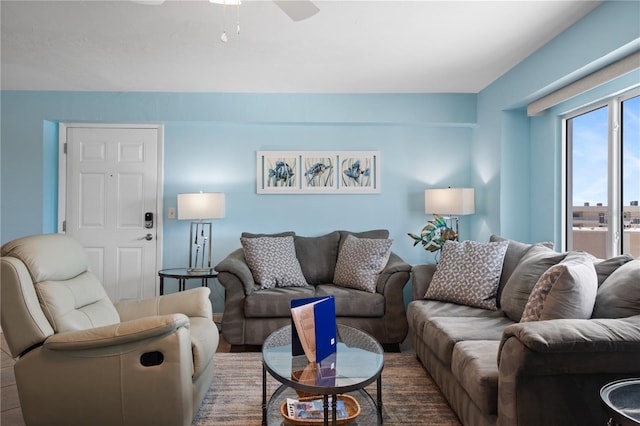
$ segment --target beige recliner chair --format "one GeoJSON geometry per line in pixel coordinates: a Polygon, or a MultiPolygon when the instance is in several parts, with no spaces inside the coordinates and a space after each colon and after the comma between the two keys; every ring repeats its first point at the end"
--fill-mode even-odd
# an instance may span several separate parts
{"type": "Polygon", "coordinates": [[[0,251],[1,307],[1,325],[11,353],[16,360],[14,367],[17,386],[24,419],[27,425],[136,425],[189,425],[202,401],[213,377],[213,358],[220,338],[213,320],[208,288],[204,287],[149,299],[112,303],[101,284],[89,270],[89,261],[82,246],[72,238],[61,234],[48,234],[22,238],[5,244],[0,251]]]}

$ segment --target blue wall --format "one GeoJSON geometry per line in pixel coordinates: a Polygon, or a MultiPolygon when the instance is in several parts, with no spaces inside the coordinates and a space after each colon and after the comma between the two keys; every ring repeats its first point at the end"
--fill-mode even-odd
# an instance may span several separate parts
{"type": "Polygon", "coordinates": [[[475,239],[482,240],[491,232],[524,241],[554,241],[558,247],[561,241],[561,157],[562,144],[560,120],[558,114],[640,84],[640,74],[635,72],[560,105],[539,117],[526,117],[526,107],[528,103],[635,51],[640,50],[640,1],[607,1],[542,48],[535,52],[479,94],[477,108],[478,123],[475,129],[473,146],[474,186],[485,189],[486,195],[480,198],[477,208],[478,212],[470,220],[475,239]]]}
{"type": "Polygon", "coordinates": [[[560,240],[560,164],[561,144],[558,112],[639,83],[640,78],[636,72],[559,106],[542,117],[527,118],[525,106],[529,101],[640,47],[640,2],[606,2],[478,94],[405,94],[367,95],[37,92],[1,91],[0,242],[29,234],[55,231],[57,208],[57,126],[58,122],[163,123],[165,130],[164,161],[164,267],[185,265],[187,224],[167,219],[168,208],[176,206],[176,193],[201,190],[227,193],[227,217],[214,223],[214,263],[238,246],[241,231],[263,232],[293,230],[302,235],[320,235],[338,228],[357,230],[388,228],[394,241],[394,250],[412,265],[433,260],[433,256],[414,246],[405,233],[419,231],[428,218],[423,211],[423,190],[428,187],[467,186],[476,187],[476,215],[461,218],[461,235],[484,242],[492,232],[525,241],[560,240]],[[366,195],[257,195],[255,188],[255,150],[323,150],[381,150],[382,193],[366,195]]]}
{"type": "MultiPolygon", "coordinates": [[[[239,245],[241,231],[264,232],[293,230],[302,235],[321,235],[336,229],[364,230],[387,227],[395,241],[393,249],[412,265],[434,259],[431,254],[414,247],[406,232],[418,232],[429,218],[424,214],[423,191],[426,187],[470,185],[472,129],[475,121],[476,95],[465,94],[385,95],[299,95],[35,92],[3,91],[2,96],[2,242],[33,233],[55,232],[57,209],[57,122],[162,123],[164,127],[163,267],[186,266],[188,223],[167,219],[168,208],[176,206],[176,193],[200,191],[223,191],[227,197],[227,218],[215,222],[213,262],[217,262],[239,245]],[[381,194],[359,195],[256,195],[256,151],[261,150],[381,150],[381,194]]],[[[221,310],[220,298],[214,297],[217,312],[221,310]]],[[[462,233],[469,236],[467,224],[463,220],[462,233]]]]}

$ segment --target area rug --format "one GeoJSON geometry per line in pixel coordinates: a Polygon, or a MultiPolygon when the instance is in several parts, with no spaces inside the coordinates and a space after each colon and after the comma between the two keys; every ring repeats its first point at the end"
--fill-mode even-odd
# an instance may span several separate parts
{"type": "MultiPolygon", "coordinates": [[[[214,380],[191,426],[229,425],[245,426],[260,425],[262,418],[261,404],[262,400],[262,366],[260,353],[217,353],[214,361],[216,365],[214,380]]],[[[385,425],[414,425],[459,426],[460,423],[435,384],[412,353],[386,353],[382,380],[383,410],[383,421],[385,425]]],[[[268,390],[269,396],[280,384],[268,375],[268,390]]],[[[375,383],[366,388],[369,393],[375,396],[376,388],[375,383]]]]}

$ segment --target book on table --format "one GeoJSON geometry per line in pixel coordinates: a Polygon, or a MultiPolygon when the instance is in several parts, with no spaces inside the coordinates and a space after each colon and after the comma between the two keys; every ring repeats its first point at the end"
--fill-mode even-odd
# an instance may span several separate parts
{"type": "MultiPolygon", "coordinates": [[[[324,407],[322,398],[311,400],[305,400],[303,401],[291,398],[287,398],[287,412],[289,417],[298,420],[324,420],[324,407]]],[[[343,419],[347,418],[348,414],[343,400],[338,399],[336,402],[336,419],[343,419]]],[[[332,400],[331,396],[328,400],[328,408],[329,416],[332,417],[332,400]]]]}
{"type": "Polygon", "coordinates": [[[335,300],[333,296],[326,296],[291,300],[292,330],[292,356],[305,354],[309,362],[314,363],[319,362],[335,352],[337,347],[336,328],[335,300]]]}

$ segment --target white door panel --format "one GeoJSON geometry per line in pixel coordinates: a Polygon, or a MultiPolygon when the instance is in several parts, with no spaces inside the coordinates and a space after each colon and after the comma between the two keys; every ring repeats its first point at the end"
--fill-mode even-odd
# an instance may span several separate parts
{"type": "Polygon", "coordinates": [[[152,211],[156,220],[158,209],[158,128],[76,127],[69,126],[66,130],[67,154],[66,195],[66,232],[80,241],[88,252],[92,269],[101,280],[112,301],[154,296],[156,292],[157,254],[157,219],[152,229],[145,228],[144,214],[152,211]]]}

